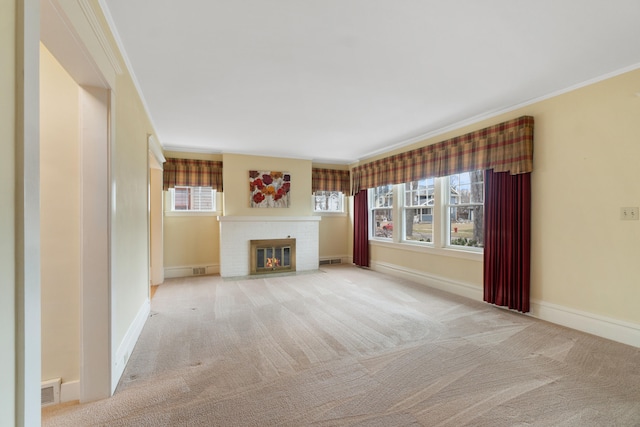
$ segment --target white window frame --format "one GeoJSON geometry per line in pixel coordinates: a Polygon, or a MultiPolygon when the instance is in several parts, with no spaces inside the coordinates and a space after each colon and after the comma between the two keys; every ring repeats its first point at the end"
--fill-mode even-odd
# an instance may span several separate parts
{"type": "MultiPolygon", "coordinates": [[[[405,249],[423,251],[464,258],[475,259],[483,254],[483,247],[452,245],[450,241],[451,236],[450,229],[451,225],[449,212],[450,208],[449,198],[450,198],[449,177],[442,177],[434,179],[434,188],[433,205],[428,205],[432,209],[432,234],[433,238],[431,242],[405,239],[406,233],[405,219],[406,215],[406,209],[415,209],[416,206],[405,206],[405,184],[398,184],[393,186],[393,196],[392,217],[399,219],[394,224],[393,236],[387,238],[374,236],[376,224],[372,224],[374,216],[373,212],[375,200],[374,189],[369,189],[369,221],[370,225],[369,238],[372,243],[384,246],[389,245],[396,247],[401,244],[405,249]]],[[[483,195],[486,195],[486,189],[483,189],[483,195]]],[[[460,204],[457,206],[465,206],[468,204],[460,204]]]]}
{"type": "Polygon", "coordinates": [[[487,190],[484,187],[484,177],[483,175],[482,203],[474,202],[470,201],[465,203],[452,203],[451,188],[452,186],[451,181],[453,177],[462,174],[457,174],[452,176],[442,177],[442,189],[446,189],[450,190],[444,195],[442,213],[446,223],[446,230],[445,234],[446,240],[446,246],[449,247],[458,249],[463,248],[466,250],[477,252],[483,252],[483,247],[470,246],[454,244],[451,243],[451,230],[454,226],[452,223],[451,209],[456,208],[468,208],[478,206],[484,207],[484,198],[487,190]]]}
{"type": "Polygon", "coordinates": [[[342,192],[338,191],[317,191],[312,194],[312,206],[313,212],[323,215],[345,215],[346,211],[345,207],[346,205],[345,200],[345,196],[342,192]],[[337,197],[337,201],[338,205],[337,209],[318,209],[317,198],[323,196],[327,197],[327,192],[329,195],[328,197],[337,197]]]}
{"type": "Polygon", "coordinates": [[[175,189],[171,187],[168,191],[168,194],[165,201],[165,216],[215,216],[220,214],[218,207],[220,203],[219,199],[221,194],[211,187],[201,187],[179,186],[181,188],[197,189],[196,191],[200,192],[207,189],[211,191],[212,206],[212,210],[204,209],[175,209],[175,189]]]}
{"type": "Polygon", "coordinates": [[[373,240],[389,241],[393,241],[399,233],[396,232],[393,218],[398,216],[397,208],[398,204],[397,202],[398,196],[397,186],[391,185],[384,185],[379,187],[368,189],[368,199],[369,207],[368,211],[369,217],[369,238],[373,240]],[[387,236],[380,236],[376,235],[378,228],[384,229],[391,224],[391,229],[387,236]],[[379,199],[375,195],[380,192],[385,193],[391,196],[385,198],[382,204],[379,199]],[[377,215],[376,212],[381,211],[387,211],[391,211],[391,218],[381,215],[377,215]]]}
{"type": "MultiPolygon", "coordinates": [[[[401,195],[401,216],[402,222],[401,227],[400,241],[404,243],[433,245],[437,232],[435,228],[435,212],[437,208],[436,201],[436,182],[437,178],[431,178],[423,180],[419,180],[418,183],[422,181],[433,181],[433,186],[426,185],[424,195],[426,199],[424,203],[410,203],[407,202],[407,198],[416,195],[421,198],[420,188],[408,188],[413,181],[399,185],[399,191],[401,195]],[[430,209],[432,228],[431,237],[426,240],[415,240],[406,238],[407,230],[407,211],[417,209],[430,209]]],[[[419,219],[418,224],[422,221],[419,219]]]]}

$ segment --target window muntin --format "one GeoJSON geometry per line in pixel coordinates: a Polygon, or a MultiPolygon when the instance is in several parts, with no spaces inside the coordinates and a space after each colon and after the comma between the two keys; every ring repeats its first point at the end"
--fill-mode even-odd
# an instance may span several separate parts
{"type": "Polygon", "coordinates": [[[211,212],[216,210],[216,191],[211,188],[213,187],[199,187],[177,186],[170,189],[171,197],[171,210],[179,212],[211,212]]]}
{"type": "Polygon", "coordinates": [[[316,191],[313,195],[314,208],[314,212],[340,213],[344,212],[344,196],[342,192],[338,191],[316,191]]]}
{"type": "Polygon", "coordinates": [[[477,247],[482,248],[484,244],[484,171],[480,170],[452,175],[445,178],[448,191],[445,202],[446,206],[448,225],[448,245],[457,246],[477,247]]]}
{"type": "Polygon", "coordinates": [[[394,188],[391,184],[369,189],[370,211],[370,221],[372,228],[371,236],[377,238],[392,239],[394,230],[393,215],[393,200],[394,188]]]}
{"type": "Polygon", "coordinates": [[[403,240],[429,243],[433,242],[433,213],[435,202],[435,186],[434,177],[422,180],[408,182],[402,187],[404,190],[403,217],[404,221],[403,226],[403,240]]]}

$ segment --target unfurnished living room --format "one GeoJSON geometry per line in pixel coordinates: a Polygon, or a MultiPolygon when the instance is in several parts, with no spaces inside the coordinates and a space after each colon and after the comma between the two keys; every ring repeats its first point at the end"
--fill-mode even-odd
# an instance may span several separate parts
{"type": "Polygon", "coordinates": [[[0,15],[1,136],[0,185],[5,202],[0,210],[0,259],[3,297],[0,301],[0,426],[409,426],[640,426],[640,181],[637,174],[640,151],[640,4],[637,0],[497,1],[277,0],[159,2],[148,0],[5,0],[0,15]]]}

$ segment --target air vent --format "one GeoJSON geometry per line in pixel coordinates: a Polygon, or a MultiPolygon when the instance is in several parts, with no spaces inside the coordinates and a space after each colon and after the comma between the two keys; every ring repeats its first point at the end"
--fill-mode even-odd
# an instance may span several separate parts
{"type": "Polygon", "coordinates": [[[60,403],[60,393],[61,379],[53,379],[41,383],[41,406],[47,406],[54,405],[60,403]]]}
{"type": "Polygon", "coordinates": [[[202,275],[206,274],[206,268],[204,267],[194,267],[193,270],[192,274],[195,275],[202,275]]]}
{"type": "Polygon", "coordinates": [[[343,260],[339,259],[325,259],[319,261],[319,265],[337,264],[341,264],[343,260]]]}

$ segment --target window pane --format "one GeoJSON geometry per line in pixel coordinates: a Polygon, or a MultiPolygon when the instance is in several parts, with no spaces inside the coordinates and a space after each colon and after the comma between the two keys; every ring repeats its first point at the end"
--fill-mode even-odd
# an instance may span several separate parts
{"type": "Polygon", "coordinates": [[[393,233],[392,209],[373,209],[372,212],[372,223],[374,226],[374,237],[392,238],[393,233]]]}
{"type": "Polygon", "coordinates": [[[405,210],[405,240],[425,242],[433,242],[433,213],[432,208],[410,208],[405,210]]]}
{"type": "Polygon", "coordinates": [[[450,208],[450,244],[463,246],[484,247],[484,230],[483,205],[475,206],[456,206],[450,208]]]}
{"type": "Polygon", "coordinates": [[[205,211],[209,211],[213,210],[213,192],[211,187],[192,187],[192,204],[191,209],[194,210],[205,211]]]}
{"type": "Polygon", "coordinates": [[[188,187],[174,187],[174,210],[189,210],[189,194],[190,192],[188,187]]]}
{"type": "Polygon", "coordinates": [[[372,207],[376,208],[385,207],[393,207],[393,185],[386,185],[372,189],[373,196],[372,197],[372,207]]]}
{"type": "Polygon", "coordinates": [[[433,206],[434,202],[434,179],[432,178],[423,180],[410,182],[405,184],[405,206],[433,206]]]}
{"type": "Polygon", "coordinates": [[[343,198],[342,192],[336,191],[318,191],[314,193],[314,211],[323,212],[343,212],[342,202],[343,198]]]}
{"type": "Polygon", "coordinates": [[[484,241],[484,221],[483,214],[484,192],[484,171],[480,170],[457,174],[449,177],[449,222],[450,238],[449,243],[453,245],[477,247],[483,247],[484,241]]]}

